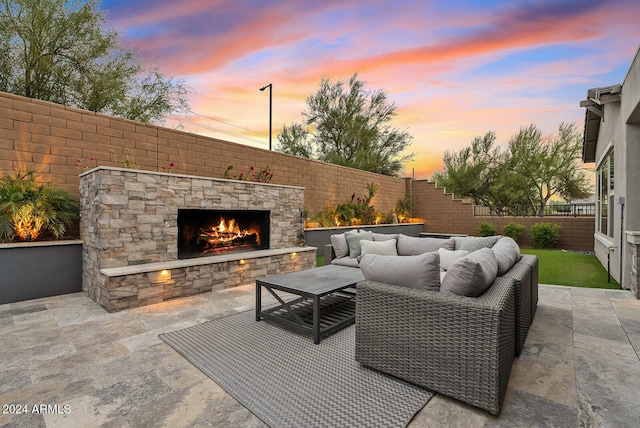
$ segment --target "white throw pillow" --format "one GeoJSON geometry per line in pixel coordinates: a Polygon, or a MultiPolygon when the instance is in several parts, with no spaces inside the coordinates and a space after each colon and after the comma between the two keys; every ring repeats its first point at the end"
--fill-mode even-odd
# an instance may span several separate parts
{"type": "Polygon", "coordinates": [[[425,288],[437,291],[440,285],[440,277],[439,256],[437,252],[433,252],[415,256],[389,256],[372,254],[362,255],[360,262],[360,268],[364,275],[365,279],[380,282],[417,288],[425,288]]]}
{"type": "Polygon", "coordinates": [[[452,264],[457,260],[469,254],[469,252],[465,250],[460,250],[454,251],[443,248],[439,248],[438,251],[440,258],[440,265],[441,269],[445,270],[445,271],[449,269],[452,264]]]}
{"type": "Polygon", "coordinates": [[[397,256],[396,243],[396,239],[389,239],[391,240],[379,241],[372,241],[364,240],[360,241],[362,255],[371,254],[375,254],[393,256],[397,256]]]}
{"type": "Polygon", "coordinates": [[[484,293],[491,285],[497,276],[498,268],[497,261],[492,249],[488,248],[483,248],[469,254],[453,263],[442,280],[440,291],[445,293],[471,297],[477,297],[484,293]]]}

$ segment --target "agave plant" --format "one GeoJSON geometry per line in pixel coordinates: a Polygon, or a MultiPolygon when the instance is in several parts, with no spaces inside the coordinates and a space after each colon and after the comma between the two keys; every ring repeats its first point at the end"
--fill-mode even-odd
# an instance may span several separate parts
{"type": "Polygon", "coordinates": [[[73,195],[50,184],[42,184],[36,183],[34,176],[35,171],[28,171],[24,173],[18,171],[14,175],[4,174],[0,179],[0,240],[9,241],[16,237],[20,240],[28,241],[37,239],[44,230],[49,231],[54,237],[59,238],[65,234],[68,226],[79,218],[79,202],[73,195]]]}

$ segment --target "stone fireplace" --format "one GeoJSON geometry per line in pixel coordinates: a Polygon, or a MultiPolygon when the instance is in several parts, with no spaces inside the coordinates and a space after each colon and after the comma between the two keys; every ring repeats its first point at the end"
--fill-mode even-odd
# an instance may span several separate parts
{"type": "Polygon", "coordinates": [[[83,292],[109,311],[161,302],[165,300],[252,282],[261,277],[315,267],[315,247],[300,247],[299,238],[303,231],[304,188],[108,167],[98,167],[80,175],[81,235],[83,242],[83,292]]]}

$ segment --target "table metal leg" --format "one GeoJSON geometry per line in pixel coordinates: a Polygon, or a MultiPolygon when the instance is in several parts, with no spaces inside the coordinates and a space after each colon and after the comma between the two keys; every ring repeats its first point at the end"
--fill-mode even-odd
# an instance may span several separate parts
{"type": "Polygon", "coordinates": [[[260,321],[261,319],[260,315],[261,309],[261,285],[259,281],[256,281],[256,302],[255,309],[256,317],[256,321],[260,321]]]}
{"type": "Polygon", "coordinates": [[[313,330],[314,344],[320,344],[320,297],[316,295],[313,299],[313,330]]]}

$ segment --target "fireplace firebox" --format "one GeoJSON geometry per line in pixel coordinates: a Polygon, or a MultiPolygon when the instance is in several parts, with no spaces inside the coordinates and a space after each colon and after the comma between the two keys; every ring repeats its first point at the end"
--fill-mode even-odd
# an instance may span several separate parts
{"type": "Polygon", "coordinates": [[[232,252],[240,252],[267,249],[269,248],[270,223],[270,211],[250,210],[216,210],[194,209],[180,209],[178,213],[178,259],[184,259],[225,254],[232,252]]]}

